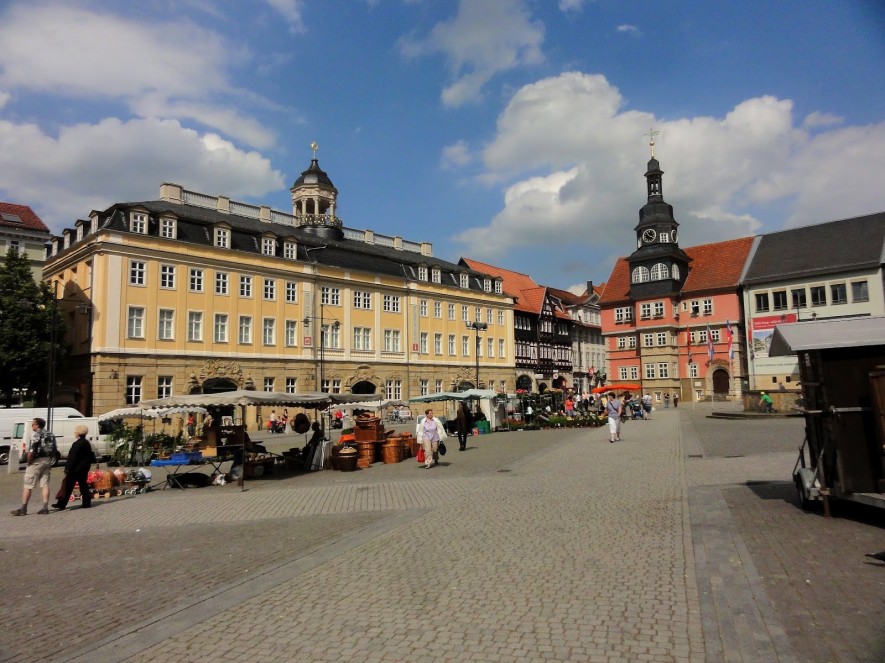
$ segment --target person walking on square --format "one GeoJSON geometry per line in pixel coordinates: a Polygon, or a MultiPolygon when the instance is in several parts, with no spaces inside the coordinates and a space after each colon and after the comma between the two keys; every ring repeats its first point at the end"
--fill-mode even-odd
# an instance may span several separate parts
{"type": "Polygon", "coordinates": [[[63,481],[63,497],[59,497],[52,507],[58,510],[64,510],[67,506],[74,489],[75,484],[79,484],[82,501],[82,508],[91,508],[91,495],[87,483],[88,475],[91,465],[97,461],[95,454],[87,437],[88,429],[85,425],[77,425],[73,431],[76,438],[69,451],[64,470],[65,474],[63,481]]]}
{"type": "Polygon", "coordinates": [[[616,396],[615,391],[609,392],[607,401],[605,405],[605,409],[608,419],[608,423],[610,435],[610,444],[620,440],[621,420],[621,416],[623,412],[623,404],[616,396]]]}
{"type": "Polygon", "coordinates": [[[196,432],[196,426],[194,414],[192,412],[188,414],[187,421],[187,433],[189,438],[194,437],[196,432]]]}
{"type": "Polygon", "coordinates": [[[646,394],[642,396],[643,418],[651,421],[652,403],[652,398],[650,394],[646,394]]]}
{"type": "Polygon", "coordinates": [[[439,442],[447,436],[441,422],[433,416],[433,410],[428,408],[425,412],[425,419],[417,425],[416,435],[425,453],[425,463],[424,468],[428,469],[434,465],[438,464],[438,454],[439,442]]]}
{"type": "Polygon", "coordinates": [[[674,408],[678,408],[679,401],[679,397],[680,398],[678,393],[674,393],[673,396],[673,402],[674,408]]]}
{"type": "Polygon", "coordinates": [[[460,451],[466,450],[467,446],[467,436],[473,425],[473,418],[465,403],[461,402],[458,408],[456,423],[460,451]]]}
{"type": "Polygon", "coordinates": [[[43,500],[43,505],[37,514],[44,515],[49,513],[49,497],[50,493],[49,484],[51,472],[51,468],[54,463],[57,452],[57,447],[55,437],[51,432],[45,430],[46,421],[41,418],[35,418],[32,422],[32,434],[27,455],[27,468],[25,472],[21,507],[11,512],[13,516],[27,516],[27,508],[33,489],[39,485],[43,500]]]}

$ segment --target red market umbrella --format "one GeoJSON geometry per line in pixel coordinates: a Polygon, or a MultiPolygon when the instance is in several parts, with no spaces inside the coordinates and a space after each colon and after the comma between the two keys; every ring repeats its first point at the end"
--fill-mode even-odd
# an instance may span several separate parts
{"type": "Polygon", "coordinates": [[[609,385],[596,387],[591,390],[592,393],[602,393],[612,391],[618,392],[627,391],[638,391],[641,389],[641,385],[635,384],[611,384],[609,385]]]}

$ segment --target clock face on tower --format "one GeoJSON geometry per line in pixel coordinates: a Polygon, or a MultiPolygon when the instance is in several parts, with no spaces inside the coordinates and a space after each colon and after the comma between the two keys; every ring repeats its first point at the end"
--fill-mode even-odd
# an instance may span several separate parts
{"type": "Polygon", "coordinates": [[[642,240],[646,243],[650,243],[654,241],[656,237],[656,231],[650,228],[643,231],[642,236],[642,240]]]}
{"type": "Polygon", "coordinates": [[[677,241],[677,232],[675,229],[671,231],[671,241],[674,243],[678,242],[677,241]]]}

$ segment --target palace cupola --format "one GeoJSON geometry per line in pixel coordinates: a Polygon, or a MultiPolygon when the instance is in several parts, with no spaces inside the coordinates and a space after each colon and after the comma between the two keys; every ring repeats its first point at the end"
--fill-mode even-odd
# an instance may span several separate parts
{"type": "Polygon", "coordinates": [[[343,239],[342,223],[336,214],[337,195],[338,191],[325,171],[320,168],[316,157],[317,143],[311,143],[313,155],[309,168],[301,173],[290,189],[292,199],[293,213],[297,226],[329,239],[343,239]]]}
{"type": "Polygon", "coordinates": [[[662,187],[663,172],[658,161],[654,156],[654,137],[658,132],[651,131],[651,155],[645,175],[647,182],[647,203],[639,210],[639,222],[634,229],[636,235],[637,249],[628,257],[631,273],[631,297],[635,299],[651,296],[673,295],[679,292],[687,276],[690,258],[678,246],[678,224],[673,215],[673,207],[664,201],[662,187]]]}

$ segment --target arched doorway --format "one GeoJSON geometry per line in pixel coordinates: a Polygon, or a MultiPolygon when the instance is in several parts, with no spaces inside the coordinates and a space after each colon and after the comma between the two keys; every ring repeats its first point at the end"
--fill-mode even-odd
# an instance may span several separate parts
{"type": "Polygon", "coordinates": [[[469,390],[474,388],[474,383],[467,381],[462,381],[456,386],[456,391],[460,392],[469,390]]]}
{"type": "Polygon", "coordinates": [[[729,393],[729,385],[730,379],[727,371],[721,368],[714,370],[712,378],[714,394],[725,395],[729,393]]]}
{"type": "Polygon", "coordinates": [[[522,375],[517,378],[516,383],[516,390],[522,390],[526,392],[531,392],[533,384],[532,382],[532,378],[526,375],[522,375]]]}
{"type": "Polygon", "coordinates": [[[202,394],[208,394],[219,393],[238,390],[238,387],[235,382],[227,378],[222,378],[210,378],[204,381],[202,388],[202,394]]]}
{"type": "Polygon", "coordinates": [[[376,394],[376,386],[372,382],[363,380],[352,385],[351,389],[351,393],[356,394],[376,394]]]}

